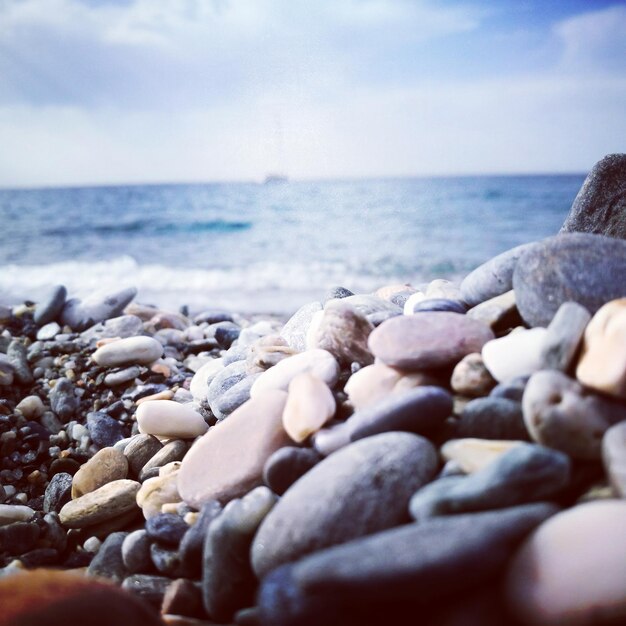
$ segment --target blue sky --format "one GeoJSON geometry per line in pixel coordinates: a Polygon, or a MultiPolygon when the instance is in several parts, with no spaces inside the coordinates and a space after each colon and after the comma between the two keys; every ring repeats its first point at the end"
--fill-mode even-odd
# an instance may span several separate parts
{"type": "Polygon", "coordinates": [[[626,4],[613,2],[567,1],[277,0],[0,0],[0,187],[22,186],[262,179],[269,172],[281,171],[295,178],[554,172],[585,172],[606,153],[626,150],[626,4]]]}

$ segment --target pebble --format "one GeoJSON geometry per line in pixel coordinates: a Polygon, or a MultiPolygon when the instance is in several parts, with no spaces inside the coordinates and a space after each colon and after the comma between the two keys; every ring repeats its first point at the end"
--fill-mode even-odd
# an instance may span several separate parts
{"type": "Polygon", "coordinates": [[[96,350],[91,358],[99,365],[105,367],[117,367],[125,365],[134,364],[146,365],[151,363],[160,358],[163,352],[163,347],[160,342],[151,337],[143,336],[136,336],[117,340],[103,345],[96,350]]]}
{"type": "Polygon", "coordinates": [[[45,406],[39,396],[34,395],[30,395],[25,397],[14,407],[19,411],[28,419],[36,419],[42,416],[45,411],[45,406]]]}
{"type": "Polygon", "coordinates": [[[423,487],[414,494],[409,503],[409,510],[414,520],[421,522],[435,516],[503,508],[553,498],[566,487],[570,479],[570,462],[568,457],[561,452],[533,444],[519,443],[479,470],[467,476],[451,476],[437,480],[423,487]]]}
{"type": "Polygon", "coordinates": [[[46,513],[53,512],[58,513],[61,509],[71,498],[73,481],[73,477],[69,473],[59,472],[51,478],[45,490],[43,504],[43,511],[46,513]]]}
{"type": "Polygon", "coordinates": [[[521,444],[521,441],[509,440],[491,440],[474,438],[450,439],[441,447],[440,452],[443,459],[447,462],[453,461],[465,474],[470,474],[480,470],[487,466],[513,447],[521,444]]]}
{"type": "Polygon", "coordinates": [[[484,344],[494,337],[492,331],[485,325],[458,313],[444,312],[423,312],[412,315],[395,317],[378,326],[370,335],[369,346],[372,353],[386,365],[406,370],[418,370],[440,368],[454,365],[465,356],[473,352],[479,352],[484,344]]]}
{"type": "Polygon", "coordinates": [[[107,373],[104,379],[104,384],[109,387],[116,387],[132,381],[140,376],[144,370],[139,366],[131,366],[118,371],[111,372],[107,373]]]}
{"type": "Polygon", "coordinates": [[[325,457],[348,445],[351,441],[350,436],[351,435],[349,427],[343,422],[339,422],[328,428],[322,429],[313,435],[312,442],[314,449],[321,455],[325,457]]]}
{"type": "Polygon", "coordinates": [[[50,405],[52,410],[63,422],[67,422],[76,412],[80,403],[75,393],[75,388],[73,383],[67,378],[63,378],[56,379],[56,383],[49,394],[50,405]]]}
{"type": "Polygon", "coordinates": [[[65,552],[68,543],[67,532],[62,526],[59,519],[58,513],[55,512],[45,513],[43,519],[46,525],[45,538],[48,545],[55,549],[61,554],[65,552]]]}
{"type": "Polygon", "coordinates": [[[27,358],[27,354],[25,346],[18,340],[14,339],[9,344],[6,353],[7,359],[13,370],[15,380],[21,385],[31,385],[34,381],[27,358]]]}
{"type": "Polygon", "coordinates": [[[583,504],[562,512],[540,525],[527,539],[509,565],[506,580],[506,593],[512,612],[520,617],[523,623],[534,626],[560,626],[586,624],[622,624],[626,616],[626,562],[623,557],[626,550],[626,501],[608,500],[583,504]]]}
{"type": "Polygon", "coordinates": [[[498,330],[503,330],[520,325],[522,322],[517,309],[514,290],[510,290],[500,295],[489,299],[473,307],[467,312],[467,316],[472,319],[483,322],[495,331],[498,330]]]}
{"type": "MultiPolygon", "coordinates": [[[[261,623],[285,626],[297,626],[303,624],[321,624],[336,626],[344,624],[411,624],[430,607],[448,603],[465,590],[470,591],[491,580],[495,580],[518,545],[531,530],[556,511],[556,507],[542,503],[509,508],[501,511],[455,515],[430,521],[426,524],[410,524],[386,530],[328,549],[319,551],[294,563],[275,570],[263,579],[258,596],[261,623]]],[[[459,624],[467,624],[462,615],[459,624]]]]}
{"type": "Polygon", "coordinates": [[[260,483],[264,464],[272,453],[290,441],[282,426],[282,416],[287,398],[285,391],[271,390],[257,395],[233,412],[229,417],[212,428],[200,439],[193,446],[182,461],[178,482],[179,491],[184,501],[197,509],[206,501],[216,499],[224,502],[242,495],[260,483]]]}
{"type": "Polygon", "coordinates": [[[282,417],[282,422],[284,429],[291,439],[297,443],[301,443],[310,435],[318,430],[328,421],[332,418],[336,410],[336,402],[328,386],[313,374],[305,372],[294,377],[289,384],[288,395],[282,417]]]}
{"type": "Polygon", "coordinates": [[[453,404],[451,395],[444,388],[433,386],[421,386],[405,392],[390,396],[366,408],[356,412],[348,419],[346,424],[352,441],[389,431],[404,431],[424,435],[433,434],[446,418],[452,414],[453,404]]]}
{"type": "Polygon", "coordinates": [[[590,321],[585,330],[582,351],[576,370],[576,377],[583,385],[618,398],[626,399],[626,298],[621,298],[608,303],[601,307],[590,321]]]}
{"type": "Polygon", "coordinates": [[[122,559],[124,566],[126,572],[132,574],[145,574],[149,573],[154,569],[150,552],[151,539],[145,529],[139,529],[127,534],[122,543],[121,552],[122,559]]]}
{"type": "Polygon", "coordinates": [[[500,382],[505,382],[517,377],[528,376],[542,368],[542,353],[547,333],[545,328],[526,329],[519,327],[508,335],[488,342],[483,346],[481,354],[485,366],[494,379],[500,382]]]}
{"type": "Polygon", "coordinates": [[[221,358],[217,358],[206,362],[197,370],[192,379],[189,388],[193,396],[194,400],[201,401],[207,399],[208,386],[213,377],[223,368],[223,362],[221,358]]]}
{"type": "Polygon", "coordinates": [[[5,553],[11,556],[17,556],[34,549],[40,536],[40,527],[35,523],[30,523],[23,521],[16,521],[0,525],[0,553],[5,553]]]}
{"type": "Polygon", "coordinates": [[[139,434],[134,436],[125,446],[123,452],[128,462],[130,473],[135,476],[139,476],[142,469],[145,465],[162,447],[162,445],[157,438],[149,434],[139,434]]]}
{"type": "Polygon", "coordinates": [[[106,484],[93,491],[79,497],[65,504],[59,514],[61,523],[68,528],[82,528],[115,518],[126,513],[133,511],[137,505],[136,496],[141,485],[133,480],[121,479],[106,484]]]}
{"type": "Polygon", "coordinates": [[[80,468],[74,475],[71,484],[71,496],[75,499],[89,493],[93,492],[106,484],[127,478],[129,466],[126,457],[123,452],[111,447],[101,449],[97,452],[85,463],[80,468]]]}
{"type": "Polygon", "coordinates": [[[37,330],[36,339],[40,341],[45,341],[52,340],[57,335],[61,332],[61,328],[59,324],[55,322],[49,322],[37,330]]]}
{"type": "Polygon", "coordinates": [[[527,251],[531,250],[535,247],[536,243],[526,243],[508,250],[484,263],[467,275],[461,283],[460,288],[463,300],[470,306],[474,306],[505,293],[511,290],[514,270],[520,257],[527,251]]]}
{"type": "Polygon", "coordinates": [[[215,338],[218,343],[220,348],[224,349],[228,349],[239,336],[241,331],[240,327],[232,322],[220,322],[218,326],[215,330],[215,338]]]}
{"type": "Polygon", "coordinates": [[[498,440],[502,439],[529,440],[529,435],[526,429],[521,403],[501,397],[490,396],[485,398],[474,399],[466,404],[456,426],[455,437],[490,439],[498,440]]]}
{"type": "Polygon", "coordinates": [[[574,301],[588,309],[592,315],[605,303],[626,295],[622,279],[626,269],[626,241],[587,233],[567,233],[543,240],[522,256],[517,264],[513,279],[518,309],[523,319],[531,326],[547,326],[562,303],[568,301],[574,301]]]}
{"type": "Polygon", "coordinates": [[[322,311],[322,304],[316,301],[307,304],[301,307],[285,324],[281,331],[281,335],[290,347],[300,352],[306,350],[306,340],[307,332],[313,317],[316,313],[322,311]]]}
{"type": "Polygon", "coordinates": [[[607,476],[615,494],[622,498],[626,498],[626,420],[612,426],[605,432],[602,443],[602,457],[607,476]]]}
{"type": "Polygon", "coordinates": [[[222,510],[222,506],[214,499],[203,504],[198,518],[192,526],[188,528],[180,543],[179,551],[181,559],[181,566],[188,576],[195,578],[200,578],[202,573],[202,556],[204,547],[205,537],[210,524],[215,520],[222,510]]]}
{"type": "Polygon", "coordinates": [[[312,552],[399,524],[406,520],[408,499],[416,489],[433,477],[438,465],[435,449],[428,440],[413,434],[394,432],[370,437],[351,444],[323,460],[289,488],[261,525],[252,545],[251,556],[253,568],[258,577],[262,577],[280,564],[292,561],[312,552]]]}
{"type": "Polygon", "coordinates": [[[27,506],[19,505],[0,504],[0,526],[11,524],[15,522],[26,522],[32,519],[36,512],[31,508],[27,506]]]}
{"type": "Polygon", "coordinates": [[[324,295],[322,300],[324,305],[331,300],[337,299],[337,300],[356,295],[353,292],[346,288],[341,286],[335,286],[328,289],[324,295]]]}
{"type": "Polygon", "coordinates": [[[145,464],[142,468],[139,474],[140,481],[143,480],[142,476],[153,469],[157,469],[169,463],[182,460],[188,449],[188,443],[182,440],[178,439],[167,443],[154,454],[145,464]]]}
{"type": "Polygon", "coordinates": [[[136,413],[136,419],[141,433],[160,437],[177,438],[194,438],[203,434],[208,430],[208,426],[201,414],[196,411],[191,404],[181,404],[172,400],[157,400],[142,402],[138,407],[136,413]]]}
{"type": "Polygon", "coordinates": [[[621,403],[615,402],[587,390],[576,381],[555,370],[545,370],[532,375],[526,387],[523,399],[523,410],[526,426],[533,439],[539,443],[562,451],[576,459],[587,460],[599,460],[601,456],[602,436],[611,425],[626,419],[626,407],[621,403]]]}
{"type": "Polygon", "coordinates": [[[626,240],[626,221],[623,217],[626,213],[626,154],[609,154],[595,164],[578,193],[560,232],[576,232],[597,233],[626,240]]]}
{"type": "Polygon", "coordinates": [[[207,402],[211,405],[222,395],[235,385],[245,379],[249,373],[249,369],[245,360],[240,360],[227,364],[217,372],[208,386],[206,397],[207,402]]]}
{"type": "Polygon", "coordinates": [[[171,578],[178,578],[182,576],[183,572],[181,568],[180,556],[177,550],[169,548],[155,542],[150,545],[150,555],[152,562],[159,573],[171,578]]]}
{"type": "Polygon", "coordinates": [[[249,554],[253,538],[259,526],[277,501],[277,496],[263,485],[252,490],[242,498],[231,500],[209,526],[204,545],[203,560],[202,593],[204,607],[211,618],[219,622],[225,622],[231,619],[235,611],[254,604],[254,594],[257,582],[249,564],[249,554]]]}
{"type": "Polygon", "coordinates": [[[83,547],[86,552],[89,552],[94,554],[97,553],[102,545],[102,543],[97,537],[93,536],[87,539],[83,544],[83,547]]]}
{"type": "MultiPolygon", "coordinates": [[[[140,574],[134,574],[125,578],[122,583],[121,588],[144,600],[159,610],[162,604],[163,599],[168,587],[172,582],[170,578],[163,576],[140,574]]],[[[162,621],[160,620],[156,623],[162,626],[162,621]]]]}
{"type": "Polygon", "coordinates": [[[149,518],[146,522],[145,529],[150,538],[166,546],[178,546],[188,527],[183,518],[178,515],[170,513],[161,513],[149,518]]]}
{"type": "Polygon", "coordinates": [[[129,534],[125,532],[114,532],[105,539],[100,548],[87,569],[87,575],[95,577],[102,577],[107,578],[118,584],[122,582],[126,574],[126,571],[122,557],[122,546],[125,539],[129,534]]]}
{"type": "Polygon", "coordinates": [[[337,381],[340,370],[339,365],[334,357],[326,350],[312,349],[284,359],[261,375],[254,383],[250,391],[251,398],[269,390],[278,390],[287,391],[289,384],[298,374],[307,373],[314,375],[325,383],[332,389],[337,381]]]}
{"type": "Polygon", "coordinates": [[[345,392],[348,396],[350,403],[357,411],[375,404],[389,395],[407,391],[415,387],[426,385],[436,385],[438,381],[436,377],[422,372],[404,373],[381,363],[376,363],[360,369],[350,376],[344,388],[345,392]]]}
{"type": "Polygon", "coordinates": [[[365,316],[372,322],[371,318],[379,314],[395,316],[402,314],[402,308],[394,303],[385,300],[373,295],[362,294],[358,294],[341,299],[344,303],[351,306],[359,313],[365,316]]]}
{"type": "Polygon", "coordinates": [[[161,513],[162,507],[167,504],[181,502],[182,500],[178,490],[178,469],[181,463],[177,463],[175,471],[163,474],[163,467],[159,472],[159,476],[146,479],[142,484],[140,489],[137,494],[136,501],[146,519],[161,513]]]}
{"type": "MultiPolygon", "coordinates": [[[[187,579],[181,578],[175,580],[168,586],[163,598],[161,609],[161,614],[202,618],[205,617],[201,592],[197,585],[187,579]]],[[[202,623],[196,622],[196,626],[202,626],[202,623]]],[[[193,622],[187,626],[194,626],[193,622]]],[[[185,623],[179,625],[186,626],[185,623]]]]}
{"type": "Polygon", "coordinates": [[[96,293],[82,300],[75,298],[66,301],[61,313],[60,322],[68,326],[74,331],[80,332],[98,323],[120,315],[126,306],[135,296],[138,291],[134,288],[126,288],[110,294],[96,293]]]}
{"type": "Polygon", "coordinates": [[[275,493],[280,496],[297,480],[317,464],[322,458],[314,449],[308,448],[302,448],[291,446],[284,446],[272,454],[265,463],[263,470],[263,480],[268,487],[275,493]]]}
{"type": "Polygon", "coordinates": [[[573,366],[586,328],[591,318],[589,312],[582,306],[574,302],[563,302],[548,327],[541,352],[541,369],[553,369],[567,373],[573,366]]]}
{"type": "Polygon", "coordinates": [[[99,411],[97,412],[91,412],[87,414],[87,428],[91,439],[94,444],[100,448],[112,446],[116,443],[124,438],[124,429],[121,423],[104,412],[99,411]]]}
{"type": "Polygon", "coordinates": [[[355,362],[363,366],[373,363],[373,357],[368,348],[368,338],[374,327],[363,314],[359,313],[350,305],[345,300],[331,300],[325,306],[319,322],[314,331],[307,338],[307,349],[322,349],[327,351],[335,357],[340,366],[345,367],[355,362]]]}
{"type": "Polygon", "coordinates": [[[144,331],[143,321],[137,315],[123,315],[121,316],[112,318],[96,324],[81,333],[80,337],[83,342],[90,343],[98,342],[99,340],[113,338],[124,338],[142,335],[144,331]]]}
{"type": "Polygon", "coordinates": [[[60,285],[56,285],[51,289],[47,295],[36,307],[33,316],[33,320],[38,327],[44,327],[58,318],[64,306],[67,294],[66,286],[60,285]]]}
{"type": "Polygon", "coordinates": [[[505,383],[501,383],[492,389],[489,395],[492,397],[497,397],[504,398],[518,402],[522,401],[523,396],[529,377],[518,377],[508,381],[505,383]]]}
{"type": "Polygon", "coordinates": [[[486,367],[480,353],[472,353],[464,357],[455,367],[453,371],[450,383],[454,392],[469,397],[480,397],[488,395],[492,388],[496,385],[496,381],[492,376],[486,367]]]}
{"type": "Polygon", "coordinates": [[[420,312],[429,312],[444,311],[453,312],[461,314],[465,314],[466,310],[466,306],[462,301],[445,298],[428,298],[422,299],[416,302],[409,298],[405,304],[404,309],[404,314],[407,315],[414,314],[420,312]]]}
{"type": "Polygon", "coordinates": [[[234,385],[213,401],[210,406],[215,417],[220,421],[224,419],[243,404],[250,399],[250,392],[253,385],[261,373],[257,372],[258,373],[250,374],[234,385]]]}

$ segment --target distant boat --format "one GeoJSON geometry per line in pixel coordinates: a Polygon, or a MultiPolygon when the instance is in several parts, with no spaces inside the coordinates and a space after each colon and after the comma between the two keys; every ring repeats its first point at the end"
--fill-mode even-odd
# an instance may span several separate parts
{"type": "Polygon", "coordinates": [[[286,175],[274,174],[268,174],[264,180],[264,184],[287,183],[289,180],[286,175]]]}

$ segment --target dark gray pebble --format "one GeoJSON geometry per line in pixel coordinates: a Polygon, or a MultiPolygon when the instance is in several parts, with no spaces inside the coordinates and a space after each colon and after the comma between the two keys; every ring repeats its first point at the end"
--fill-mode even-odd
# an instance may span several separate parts
{"type": "Polygon", "coordinates": [[[60,314],[64,306],[67,293],[65,286],[60,285],[53,287],[47,297],[37,304],[33,318],[36,325],[40,327],[48,323],[56,320],[60,314]]]}
{"type": "Polygon", "coordinates": [[[460,438],[469,437],[488,439],[511,439],[529,441],[530,439],[524,422],[521,403],[504,398],[490,396],[485,398],[480,398],[470,401],[463,410],[462,416],[457,423],[455,436],[460,438]]]}
{"type": "Polygon", "coordinates": [[[156,543],[152,543],[150,547],[150,552],[151,560],[158,572],[171,578],[176,578],[184,576],[181,567],[181,563],[180,556],[177,550],[164,547],[156,543]]]}
{"type": "Polygon", "coordinates": [[[210,406],[218,421],[224,419],[248,400],[250,399],[250,390],[255,381],[261,375],[261,371],[257,373],[250,374],[235,384],[222,394],[213,400],[210,406]]]}
{"type": "Polygon", "coordinates": [[[54,512],[58,513],[61,509],[71,498],[71,490],[73,478],[71,474],[64,472],[60,472],[53,476],[47,486],[44,494],[43,509],[44,513],[54,512]]]}
{"type": "Polygon", "coordinates": [[[227,312],[219,310],[205,310],[198,314],[193,318],[194,323],[199,325],[200,324],[205,323],[209,325],[215,324],[221,322],[232,322],[233,318],[231,314],[227,312]]]}
{"type": "Polygon", "coordinates": [[[174,513],[160,513],[151,517],[146,521],[145,528],[150,538],[166,546],[178,546],[183,536],[189,527],[182,517],[174,513]]]}
{"type": "Polygon", "coordinates": [[[276,451],[269,457],[264,466],[263,473],[263,479],[266,485],[276,494],[281,495],[297,480],[317,464],[323,458],[316,450],[309,448],[301,448],[293,446],[285,446],[276,451]]]}
{"type": "Polygon", "coordinates": [[[221,504],[215,500],[211,500],[203,505],[198,518],[194,524],[187,530],[180,543],[179,550],[181,557],[181,563],[187,577],[195,578],[201,576],[202,566],[202,554],[206,533],[210,523],[218,516],[222,509],[221,504]]]}
{"type": "Polygon", "coordinates": [[[160,608],[165,594],[168,587],[172,582],[170,578],[162,576],[140,574],[137,574],[126,577],[122,584],[122,589],[129,591],[156,607],[160,608]]]}
{"type": "Polygon", "coordinates": [[[48,545],[56,550],[60,553],[64,552],[67,546],[67,531],[62,526],[59,519],[58,513],[54,512],[44,514],[44,521],[46,525],[45,532],[45,539],[48,545]]]}
{"type": "Polygon", "coordinates": [[[125,539],[129,533],[125,532],[114,532],[105,539],[98,552],[91,562],[87,570],[87,574],[91,576],[97,576],[107,578],[118,584],[122,582],[127,573],[122,557],[122,546],[125,539]]]}
{"type": "Polygon", "coordinates": [[[219,347],[223,349],[228,349],[237,338],[238,338],[241,331],[240,327],[236,324],[232,322],[220,322],[215,329],[215,339],[218,343],[219,347]]]}
{"type": "Polygon", "coordinates": [[[104,412],[99,411],[88,413],[86,423],[92,442],[100,448],[113,446],[116,443],[124,438],[124,429],[121,423],[104,412]]]}
{"type": "Polygon", "coordinates": [[[161,442],[154,436],[146,434],[140,434],[133,437],[133,439],[128,443],[124,449],[124,454],[129,462],[129,468],[134,476],[138,476],[145,465],[162,447],[161,442]]]}
{"type": "Polygon", "coordinates": [[[38,548],[20,555],[20,560],[26,569],[30,569],[34,568],[50,566],[58,564],[60,558],[60,554],[56,549],[50,548],[38,548]]]}
{"type": "Polygon", "coordinates": [[[521,403],[526,385],[529,379],[528,375],[523,377],[517,377],[505,383],[501,383],[495,386],[491,391],[489,395],[493,397],[503,398],[515,401],[521,403]]]}
{"type": "Polygon", "coordinates": [[[154,454],[145,464],[142,468],[139,477],[140,481],[144,481],[148,477],[148,473],[156,469],[158,474],[159,468],[171,462],[182,460],[189,446],[184,440],[177,439],[167,443],[154,454]]]}
{"type": "Polygon", "coordinates": [[[0,553],[4,552],[12,556],[16,556],[32,550],[35,546],[39,538],[41,532],[39,526],[33,522],[15,522],[0,527],[0,553]]]}
{"type": "Polygon", "coordinates": [[[339,286],[334,286],[329,289],[324,295],[322,302],[325,305],[329,300],[334,299],[342,299],[351,296],[356,295],[351,291],[343,287],[339,286]]]}

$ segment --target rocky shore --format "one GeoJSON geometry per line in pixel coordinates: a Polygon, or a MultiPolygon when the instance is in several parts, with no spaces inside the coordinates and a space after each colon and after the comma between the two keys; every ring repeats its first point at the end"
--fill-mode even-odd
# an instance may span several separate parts
{"type": "Polygon", "coordinates": [[[0,305],[0,625],[78,623],[294,625],[403,624],[450,625],[617,624],[626,622],[626,172],[626,155],[610,155],[594,166],[559,235],[511,249],[476,268],[459,285],[437,278],[424,285],[387,285],[370,294],[355,294],[344,287],[332,287],[319,301],[307,303],[287,320],[269,316],[252,318],[218,310],[172,312],[136,302],[133,288],[77,301],[59,284],[43,301],[0,305]]]}

